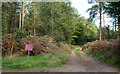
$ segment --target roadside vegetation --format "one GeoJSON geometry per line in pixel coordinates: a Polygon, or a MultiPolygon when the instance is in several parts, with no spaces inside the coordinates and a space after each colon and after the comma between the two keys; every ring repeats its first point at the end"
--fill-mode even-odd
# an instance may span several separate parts
{"type": "Polygon", "coordinates": [[[76,49],[75,54],[81,59],[82,58],[80,53],[80,49],[76,49]]]}
{"type": "Polygon", "coordinates": [[[113,66],[118,67],[120,68],[120,57],[119,59],[120,53],[119,55],[120,51],[120,46],[119,48],[120,44],[120,40],[113,40],[109,41],[104,41],[98,42],[100,41],[90,42],[86,44],[82,47],[83,51],[89,55],[95,57],[97,59],[107,63],[113,66]]]}
{"type": "Polygon", "coordinates": [[[2,69],[5,70],[11,70],[15,71],[16,69],[16,71],[25,70],[32,69],[36,69],[40,70],[46,68],[52,68],[61,66],[65,64],[66,64],[67,61],[69,57],[71,49],[70,51],[70,47],[69,50],[69,52],[65,52],[67,51],[63,49],[59,49],[52,53],[47,54],[49,53],[40,54],[35,56],[30,56],[28,61],[28,57],[27,55],[21,56],[13,56],[15,55],[11,56],[5,56],[2,60],[2,65],[3,65],[2,69]]]}
{"type": "Polygon", "coordinates": [[[120,13],[118,13],[120,9],[120,7],[119,9],[120,5],[119,2],[110,2],[106,3],[104,2],[100,2],[94,5],[86,11],[90,13],[89,14],[90,18],[88,19],[94,20],[98,19],[96,18],[99,17],[100,24],[99,25],[99,40],[93,41],[87,43],[82,46],[82,50],[89,55],[90,55],[98,59],[107,63],[116,67],[120,67],[120,56],[119,58],[120,54],[120,17],[119,15],[120,13]],[[105,23],[106,19],[104,19],[104,14],[109,14],[107,15],[113,19],[112,21],[111,19],[112,25],[108,24],[110,23],[106,24],[105,23]],[[104,25],[104,27],[101,26],[104,25]],[[102,17],[103,15],[103,18],[102,17]],[[103,20],[103,23],[102,21],[103,20]]]}

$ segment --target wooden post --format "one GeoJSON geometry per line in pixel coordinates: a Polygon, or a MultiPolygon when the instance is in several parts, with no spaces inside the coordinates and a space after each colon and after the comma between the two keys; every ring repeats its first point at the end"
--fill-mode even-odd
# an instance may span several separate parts
{"type": "Polygon", "coordinates": [[[29,62],[29,57],[30,51],[28,51],[28,60],[29,62]]]}

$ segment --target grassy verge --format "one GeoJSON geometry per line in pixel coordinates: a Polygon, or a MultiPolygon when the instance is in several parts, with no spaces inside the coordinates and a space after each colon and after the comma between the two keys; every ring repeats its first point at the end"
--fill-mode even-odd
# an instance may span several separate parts
{"type": "Polygon", "coordinates": [[[113,55],[113,56],[109,58],[107,58],[103,57],[105,56],[99,55],[99,53],[91,53],[89,49],[85,49],[82,51],[89,55],[95,58],[108,64],[112,66],[120,68],[120,63],[118,61],[119,56],[115,55],[113,55]]]}
{"type": "Polygon", "coordinates": [[[76,49],[75,54],[80,58],[81,58],[80,49],[76,49]]]}
{"type": "Polygon", "coordinates": [[[2,57],[0,55],[0,70],[2,70],[2,57]]]}
{"type": "Polygon", "coordinates": [[[35,68],[39,69],[44,68],[51,68],[60,66],[64,65],[67,61],[70,54],[71,53],[64,50],[58,50],[53,54],[42,54],[34,56],[30,56],[29,58],[29,62],[27,59],[27,56],[21,56],[13,57],[9,57],[7,56],[2,59],[2,70],[18,70],[16,71],[22,70],[35,69],[33,68],[37,69],[35,68]]]}
{"type": "Polygon", "coordinates": [[[71,48],[73,50],[78,47],[74,46],[71,48]]]}

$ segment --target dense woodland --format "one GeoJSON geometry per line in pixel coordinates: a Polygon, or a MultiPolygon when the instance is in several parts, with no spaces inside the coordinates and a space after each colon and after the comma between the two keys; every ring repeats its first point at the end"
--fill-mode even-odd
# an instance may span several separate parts
{"type": "Polygon", "coordinates": [[[71,7],[71,3],[69,2],[63,3],[65,2],[59,3],[60,2],[48,3],[33,3],[25,2],[24,9],[23,8],[23,3],[3,3],[3,11],[2,9],[3,16],[2,14],[3,20],[3,24],[2,22],[3,28],[3,35],[8,34],[14,34],[16,38],[17,37],[23,37],[33,35],[40,36],[44,36],[46,35],[54,38],[56,42],[64,41],[70,43],[74,43],[87,42],[87,40],[91,41],[97,39],[97,30],[98,30],[94,23],[88,19],[86,19],[77,14],[77,11],[73,8],[71,7]],[[77,42],[78,41],[80,42],[77,42]]]}
{"type": "Polygon", "coordinates": [[[116,39],[119,35],[119,19],[120,17],[118,16],[119,14],[119,3],[100,3],[95,5],[91,8],[86,11],[90,11],[90,19],[86,19],[78,14],[76,9],[71,7],[71,3],[69,2],[45,2],[41,3],[27,2],[11,2],[13,3],[8,2],[2,4],[2,30],[3,36],[6,34],[14,34],[16,38],[17,37],[25,37],[30,35],[43,36],[47,35],[48,36],[52,37],[57,41],[65,41],[69,43],[78,44],[79,44],[82,42],[92,41],[98,39],[99,35],[99,30],[102,30],[103,34],[102,39],[116,39]],[[99,29],[100,28],[97,28],[92,20],[95,18],[99,11],[99,9],[101,6],[101,14],[100,16],[104,15],[106,13],[112,17],[113,19],[113,29],[110,29],[111,26],[109,24],[99,29]]]}

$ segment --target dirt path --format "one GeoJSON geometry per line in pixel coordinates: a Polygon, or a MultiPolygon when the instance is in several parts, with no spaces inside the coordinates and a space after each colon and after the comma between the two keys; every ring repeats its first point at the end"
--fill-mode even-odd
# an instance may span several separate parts
{"type": "Polygon", "coordinates": [[[73,53],[71,54],[67,64],[65,66],[57,68],[53,68],[48,70],[50,72],[118,72],[118,69],[116,68],[111,67],[106,64],[95,59],[89,56],[80,50],[81,55],[82,59],[80,59],[77,55],[76,57],[75,50],[77,49],[79,48],[77,48],[71,52],[73,53]]]}

